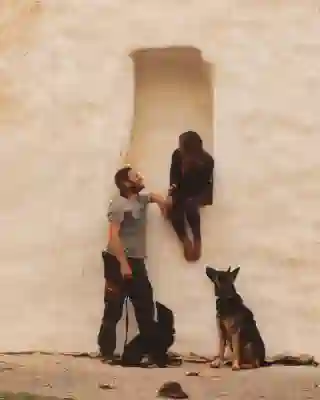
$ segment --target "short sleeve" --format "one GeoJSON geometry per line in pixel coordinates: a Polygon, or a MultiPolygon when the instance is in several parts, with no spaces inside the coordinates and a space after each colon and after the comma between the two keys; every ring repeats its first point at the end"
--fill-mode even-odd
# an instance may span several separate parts
{"type": "Polygon", "coordinates": [[[144,193],[139,195],[139,199],[140,203],[144,205],[144,206],[148,205],[151,201],[151,197],[150,193],[144,193]]]}
{"type": "Polygon", "coordinates": [[[109,222],[113,222],[120,223],[123,221],[124,217],[124,209],[122,205],[118,202],[115,200],[110,200],[110,201],[107,214],[107,218],[109,222]]]}

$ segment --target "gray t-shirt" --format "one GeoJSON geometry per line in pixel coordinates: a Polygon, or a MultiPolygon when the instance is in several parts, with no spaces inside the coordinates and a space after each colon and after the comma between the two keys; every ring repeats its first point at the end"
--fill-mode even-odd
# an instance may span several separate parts
{"type": "MultiPolygon", "coordinates": [[[[108,221],[120,223],[120,228],[119,235],[126,252],[127,257],[134,258],[146,258],[146,230],[147,206],[150,202],[150,198],[149,194],[140,194],[136,197],[132,199],[128,199],[117,194],[110,201],[108,211],[108,221]]],[[[107,251],[111,254],[113,253],[111,248],[108,243],[107,251]]]]}

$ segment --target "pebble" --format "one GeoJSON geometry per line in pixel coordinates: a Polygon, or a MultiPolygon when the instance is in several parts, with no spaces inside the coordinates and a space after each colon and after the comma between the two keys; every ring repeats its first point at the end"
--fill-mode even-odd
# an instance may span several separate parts
{"type": "Polygon", "coordinates": [[[9,370],[13,370],[14,368],[8,364],[4,362],[0,362],[0,372],[9,371],[9,370]]]}
{"type": "Polygon", "coordinates": [[[99,384],[99,388],[105,390],[111,390],[116,388],[117,387],[113,384],[106,383],[108,384],[99,384]]]}
{"type": "Polygon", "coordinates": [[[190,371],[192,372],[186,372],[185,375],[188,376],[193,377],[201,375],[199,374],[201,373],[194,371],[190,371]]]}

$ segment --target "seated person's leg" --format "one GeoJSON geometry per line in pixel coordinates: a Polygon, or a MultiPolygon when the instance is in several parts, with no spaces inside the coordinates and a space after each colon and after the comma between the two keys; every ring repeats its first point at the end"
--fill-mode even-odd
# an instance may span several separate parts
{"type": "Polygon", "coordinates": [[[190,261],[192,257],[192,243],[189,238],[187,233],[185,221],[185,213],[184,204],[182,201],[178,201],[173,197],[173,203],[171,208],[168,213],[168,217],[171,223],[173,228],[182,244],[183,244],[184,254],[186,260],[190,261]]]}
{"type": "Polygon", "coordinates": [[[201,256],[201,221],[198,203],[192,199],[188,199],[185,203],[185,208],[186,218],[190,226],[193,236],[194,241],[192,258],[194,261],[198,260],[201,256]]]}

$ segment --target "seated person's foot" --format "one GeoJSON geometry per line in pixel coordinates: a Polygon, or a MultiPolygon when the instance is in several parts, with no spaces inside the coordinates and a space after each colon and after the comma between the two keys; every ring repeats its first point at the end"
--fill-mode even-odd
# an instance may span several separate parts
{"type": "Polygon", "coordinates": [[[200,259],[201,255],[202,245],[201,240],[194,240],[193,250],[192,255],[192,260],[194,261],[198,261],[200,259]]]}
{"type": "Polygon", "coordinates": [[[193,245],[191,241],[187,236],[183,241],[183,244],[184,256],[187,261],[192,261],[193,259],[193,245]]]}

